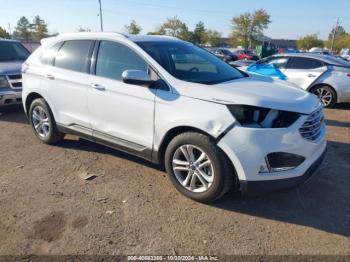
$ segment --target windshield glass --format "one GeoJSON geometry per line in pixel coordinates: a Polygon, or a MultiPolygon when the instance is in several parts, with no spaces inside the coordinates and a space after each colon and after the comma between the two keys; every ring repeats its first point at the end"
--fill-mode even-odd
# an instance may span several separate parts
{"type": "Polygon", "coordinates": [[[0,62],[18,61],[22,61],[26,60],[29,55],[30,54],[28,50],[19,43],[17,42],[4,41],[0,41],[0,62]]]}
{"type": "Polygon", "coordinates": [[[175,77],[181,80],[191,82],[206,84],[216,84],[244,77],[244,75],[209,52],[192,44],[185,42],[180,42],[171,41],[167,42],[136,42],[142,48],[168,72],[175,77]]]}

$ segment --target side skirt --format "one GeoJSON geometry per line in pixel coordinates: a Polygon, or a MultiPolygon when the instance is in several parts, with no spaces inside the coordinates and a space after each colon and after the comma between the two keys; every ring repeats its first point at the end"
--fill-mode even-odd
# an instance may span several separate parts
{"type": "Polygon", "coordinates": [[[59,131],[63,133],[75,135],[87,140],[93,142],[115,149],[129,154],[137,156],[151,162],[158,164],[157,160],[152,159],[152,149],[146,147],[123,139],[119,138],[100,132],[78,125],[69,125],[69,126],[57,123],[57,127],[59,131]]]}

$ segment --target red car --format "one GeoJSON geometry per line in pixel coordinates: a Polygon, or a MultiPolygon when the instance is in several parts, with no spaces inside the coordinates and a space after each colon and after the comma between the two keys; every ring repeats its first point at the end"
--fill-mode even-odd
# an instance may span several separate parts
{"type": "Polygon", "coordinates": [[[259,57],[251,51],[249,50],[239,50],[235,52],[235,56],[236,54],[238,58],[240,60],[255,60],[255,61],[259,60],[259,57]]]}

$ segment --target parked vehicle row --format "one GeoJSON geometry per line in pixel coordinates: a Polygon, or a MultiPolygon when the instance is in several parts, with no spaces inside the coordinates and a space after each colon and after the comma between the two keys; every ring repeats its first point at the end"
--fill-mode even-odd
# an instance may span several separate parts
{"type": "Polygon", "coordinates": [[[286,188],[295,186],[309,178],[321,163],[326,149],[326,131],[323,115],[323,108],[317,97],[287,82],[241,72],[210,53],[189,43],[174,38],[162,36],[126,36],[114,33],[79,33],[58,36],[42,41],[42,46],[31,55],[23,66],[23,105],[37,139],[49,145],[61,141],[66,133],[72,133],[93,141],[139,156],[156,163],[164,164],[170,179],[178,191],[197,201],[209,202],[219,198],[230,189],[239,189],[244,192],[254,192],[286,188]]]}

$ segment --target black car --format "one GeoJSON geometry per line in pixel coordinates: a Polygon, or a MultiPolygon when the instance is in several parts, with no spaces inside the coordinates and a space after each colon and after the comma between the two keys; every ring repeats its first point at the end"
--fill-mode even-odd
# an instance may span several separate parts
{"type": "Polygon", "coordinates": [[[229,63],[230,62],[237,61],[238,59],[237,55],[233,54],[232,52],[227,49],[223,48],[214,48],[216,49],[212,49],[211,52],[216,55],[216,56],[224,61],[229,63]]]}

